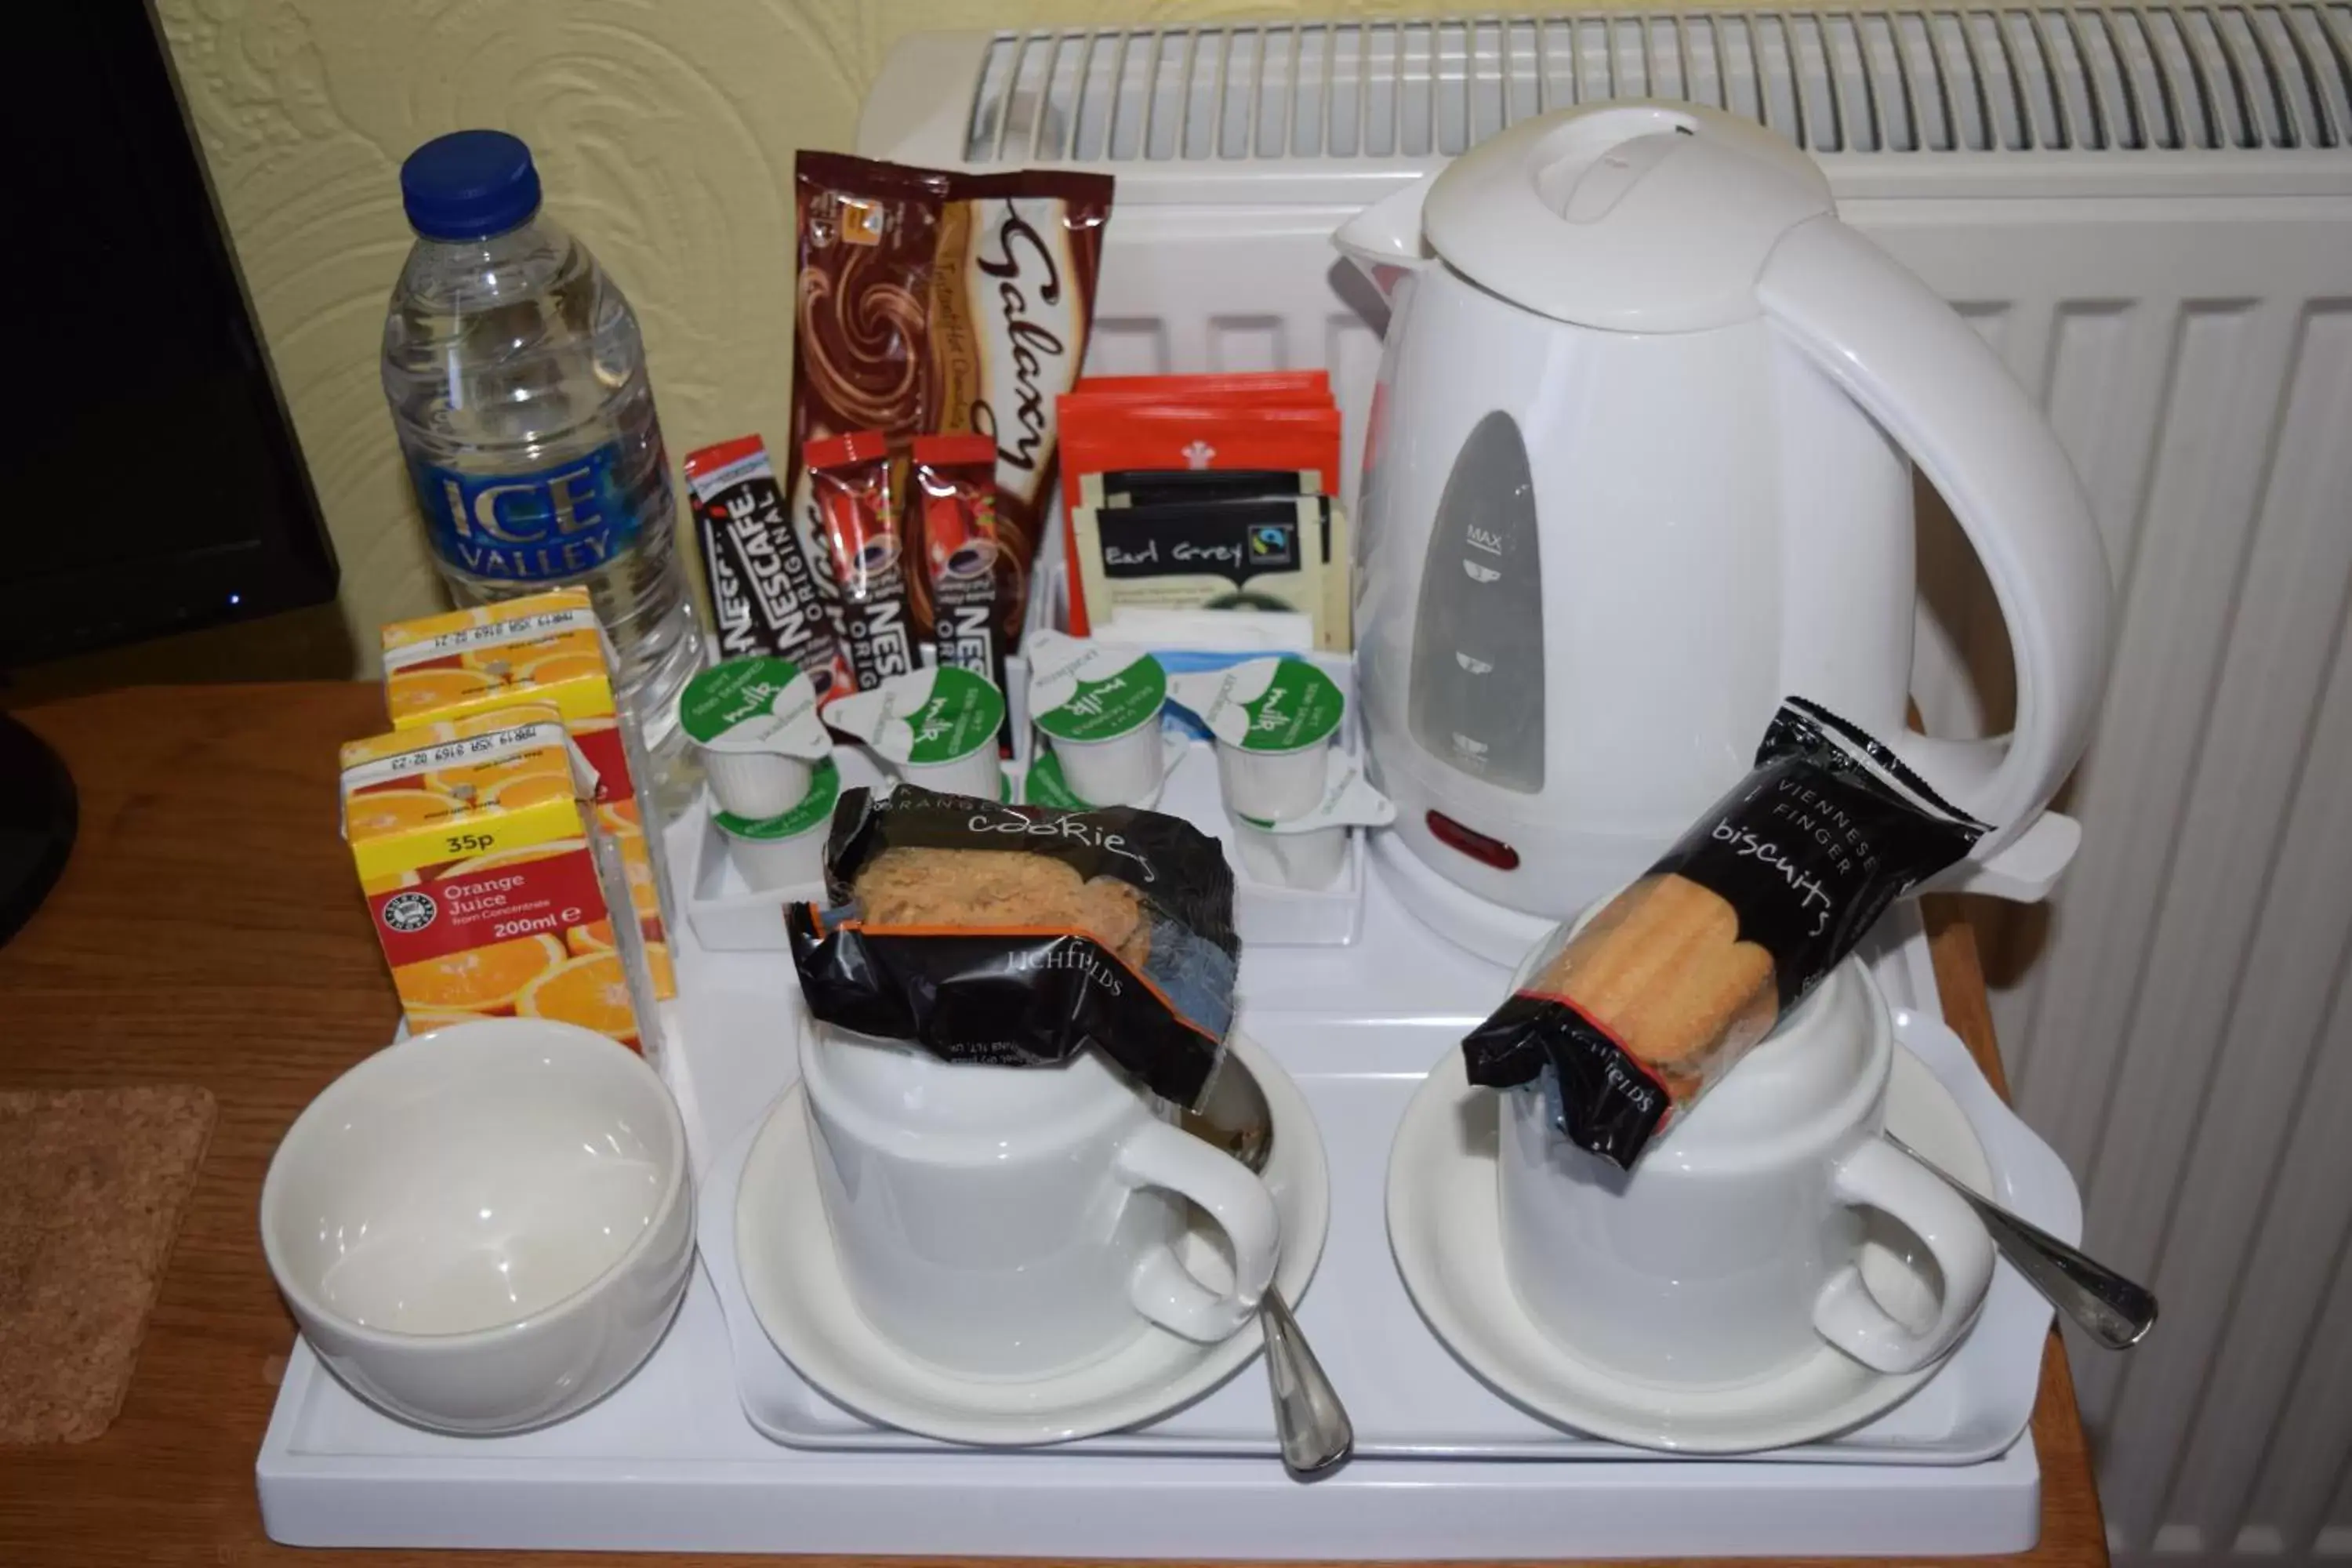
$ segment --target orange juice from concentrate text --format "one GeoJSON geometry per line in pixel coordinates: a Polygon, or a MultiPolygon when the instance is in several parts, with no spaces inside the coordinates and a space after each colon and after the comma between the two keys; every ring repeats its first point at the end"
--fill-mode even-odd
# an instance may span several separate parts
{"type": "Polygon", "coordinates": [[[616,702],[611,679],[611,653],[584,589],[569,588],[386,626],[382,632],[387,708],[397,729],[486,711],[520,700],[553,703],[596,775],[594,796],[600,824],[619,840],[629,879],[630,903],[648,954],[656,995],[667,1000],[676,993],[667,956],[668,892],[658,825],[638,788],[647,768],[633,719],[616,702]]]}
{"type": "Polygon", "coordinates": [[[611,931],[610,910],[627,894],[620,844],[598,827],[575,783],[573,751],[552,705],[526,704],[346,744],[341,752],[343,826],[371,914],[412,1030],[417,1032],[471,1018],[520,1015],[581,1024],[638,1048],[649,1044],[654,1007],[645,948],[588,939],[611,931]]]}

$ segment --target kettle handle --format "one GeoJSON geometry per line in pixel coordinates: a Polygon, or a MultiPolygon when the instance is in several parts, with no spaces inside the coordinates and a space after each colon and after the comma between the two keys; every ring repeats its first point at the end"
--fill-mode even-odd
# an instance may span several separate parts
{"type": "Polygon", "coordinates": [[[1823,215],[1790,229],[1767,260],[1757,287],[1765,312],[1793,343],[1873,416],[1942,493],[1982,563],[2011,637],[2018,688],[2015,730],[2008,736],[1962,742],[1907,732],[1889,739],[1895,750],[1948,796],[1993,827],[1970,856],[1979,865],[2026,834],[2082,754],[2095,720],[2108,660],[2109,574],[2100,538],[2076,473],[2049,426],[1996,355],[1954,310],[1892,257],[1834,216],[1823,215]]]}

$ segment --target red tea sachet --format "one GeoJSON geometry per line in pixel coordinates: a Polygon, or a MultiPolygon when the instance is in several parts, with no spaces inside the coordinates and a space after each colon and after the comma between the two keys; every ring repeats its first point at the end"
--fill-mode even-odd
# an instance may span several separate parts
{"type": "Polygon", "coordinates": [[[1327,407],[1334,403],[1328,372],[1319,370],[1166,375],[1088,376],[1073,387],[1069,395],[1093,400],[1186,405],[1287,405],[1327,407]]]}
{"type": "Polygon", "coordinates": [[[1074,564],[1069,630],[1087,636],[1092,618],[1077,586],[1076,565],[1081,559],[1074,515],[1089,475],[1150,470],[1226,469],[1312,471],[1328,483],[1339,473],[1341,418],[1331,405],[1189,405],[1095,399],[1080,394],[1062,399],[1062,456],[1066,558],[1074,564]]]}

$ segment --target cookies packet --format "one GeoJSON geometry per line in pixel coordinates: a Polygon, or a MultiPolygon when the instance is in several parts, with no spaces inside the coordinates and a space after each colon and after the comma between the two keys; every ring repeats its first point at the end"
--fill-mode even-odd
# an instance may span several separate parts
{"type": "Polygon", "coordinates": [[[1186,1107],[1199,1104],[1223,1059],[1240,947],[1233,925],[1234,879],[1216,841],[1178,817],[1127,807],[1076,811],[1011,805],[902,784],[886,797],[861,787],[845,793],[835,809],[826,851],[827,909],[803,903],[786,910],[789,943],[806,1002],[816,1018],[858,1033],[917,1042],[944,1060],[1004,1065],[1053,1064],[1092,1044],[1155,1093],[1186,1107]]]}
{"type": "Polygon", "coordinates": [[[1556,929],[1508,999],[1463,1041],[1467,1077],[1475,1084],[1510,1088],[1549,1075],[1560,1131],[1576,1145],[1629,1169],[1652,1139],[1695,1103],[1848,954],[1894,900],[1963,858],[1987,828],[1948,805],[1876,740],[1812,702],[1790,696],[1769,725],[1751,773],[1697,820],[1652,868],[1581,926],[1556,929]]]}

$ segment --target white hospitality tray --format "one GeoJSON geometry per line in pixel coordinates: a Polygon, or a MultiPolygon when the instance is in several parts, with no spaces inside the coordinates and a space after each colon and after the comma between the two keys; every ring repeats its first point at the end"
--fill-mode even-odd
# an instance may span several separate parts
{"type": "MultiPolygon", "coordinates": [[[[1456,1045],[1473,1019],[1393,1021],[1244,1011],[1236,1026],[1287,1067],[1317,1115],[1328,1161],[1333,1208],[1322,1263],[1300,1306],[1322,1363],[1350,1407],[1359,1458],[1668,1458],[1558,1429],[1499,1397],[1454,1359],[1419,1317],[1391,1263],[1384,1220],[1384,1183],[1391,1141],[1428,1067],[1456,1045]],[[1348,1303],[1343,1316],[1314,1310],[1327,1294],[1348,1303]]],[[[1965,1345],[1923,1388],[1876,1421],[1833,1439],[1752,1455],[1766,1462],[1961,1464],[1987,1458],[2005,1449],[2030,1422],[2051,1308],[2019,1274],[2003,1268],[1965,1345]]],[[[932,1448],[941,1445],[865,1420],[806,1382],[773,1346],[754,1317],[737,1268],[732,1230],[737,1179],[757,1122],[728,1146],[707,1175],[699,1206],[700,1245],[733,1344],[740,1394],[751,1424],[778,1441],[814,1447],[932,1448]]],[[[2080,1221],[2072,1184],[2055,1155],[1992,1092],[1958,1037],[1935,1018],[1906,1009],[1898,1015],[1898,1039],[1951,1091],[1984,1147],[2000,1202],[2053,1233],[2071,1234],[2080,1221]]],[[[1263,1377],[1253,1366],[1193,1404],[1146,1427],[1087,1439],[1071,1447],[1102,1454],[1278,1454],[1263,1377]]]]}
{"type": "MultiPolygon", "coordinates": [[[[574,1548],[1088,1557],[1370,1558],[1986,1553],[2028,1549],[2040,1531],[2040,1472],[2030,1433],[1982,1464],[1793,1464],[1639,1458],[1622,1449],[1570,1464],[1472,1458],[1364,1458],[1308,1487],[1265,1458],[1098,1454],[1081,1445],[1034,1452],[812,1451],[770,1441],[744,1417],[719,1295],[700,1270],[677,1322],[645,1369],[610,1398],[569,1422],[509,1438],[469,1439],[428,1433],[387,1417],[348,1393],[298,1342],[256,1467],[265,1525],[278,1542],[320,1546],[574,1548]]],[[[1357,945],[1248,952],[1241,973],[1244,1004],[1261,1039],[1305,1079],[1330,1047],[1291,1030],[1293,1019],[1389,1019],[1417,1058],[1432,1031],[1484,1011],[1507,974],[1427,935],[1374,874],[1357,945]]],[[[776,953],[713,953],[681,932],[668,1062],[699,1174],[760,1115],[790,1074],[788,978],[776,953]]],[[[1378,1185],[1336,1197],[1330,1254],[1299,1315],[1328,1365],[1376,1366],[1337,1266],[1381,1201],[1378,1185]]],[[[1893,1005],[1933,1010],[1936,996],[1924,939],[1907,909],[1889,918],[1890,943],[1876,970],[1893,1005]]],[[[1353,1124],[1325,1130],[1335,1176],[1366,1163],[1360,1145],[1381,1135],[1353,1124]]],[[[1213,1400],[1265,1398],[1255,1359],[1213,1400]]],[[[1340,1384],[1364,1420],[1383,1406],[1369,1379],[1340,1384]]],[[[694,818],[673,827],[673,863],[690,866],[694,818]]],[[[2009,1373],[2029,1379],[2040,1365],[2039,1340],[2009,1373]]]]}

